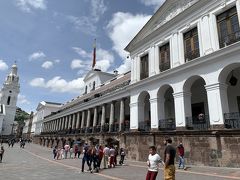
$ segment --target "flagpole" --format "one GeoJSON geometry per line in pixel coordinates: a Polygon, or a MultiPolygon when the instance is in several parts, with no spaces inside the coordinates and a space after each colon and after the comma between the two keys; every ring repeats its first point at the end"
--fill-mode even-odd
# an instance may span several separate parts
{"type": "Polygon", "coordinates": [[[93,58],[92,65],[92,69],[93,71],[96,63],[96,39],[94,39],[93,50],[93,58]]]}

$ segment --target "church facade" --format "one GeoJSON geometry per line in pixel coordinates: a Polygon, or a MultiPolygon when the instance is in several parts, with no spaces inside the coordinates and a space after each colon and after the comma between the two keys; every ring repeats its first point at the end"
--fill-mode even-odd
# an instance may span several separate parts
{"type": "Polygon", "coordinates": [[[0,93],[0,134],[4,136],[12,135],[13,133],[15,116],[16,112],[16,105],[19,92],[20,92],[19,77],[17,73],[17,66],[18,65],[14,64],[11,69],[11,71],[6,78],[0,93]]]}
{"type": "Polygon", "coordinates": [[[176,147],[181,141],[187,150],[185,155],[187,163],[192,164],[218,166],[240,167],[239,153],[240,145],[240,50],[240,0],[225,0],[221,1],[207,0],[181,0],[177,1],[167,0],[125,48],[130,53],[131,61],[131,71],[122,75],[117,75],[97,84],[87,76],[98,77],[97,72],[93,71],[87,74],[85,94],[74,99],[67,103],[57,112],[45,118],[42,134],[36,137],[35,142],[47,146],[60,145],[77,140],[103,144],[110,143],[126,148],[128,152],[128,158],[136,160],[145,160],[150,145],[156,145],[160,154],[163,153],[164,147],[163,140],[167,137],[171,137],[176,147]]]}

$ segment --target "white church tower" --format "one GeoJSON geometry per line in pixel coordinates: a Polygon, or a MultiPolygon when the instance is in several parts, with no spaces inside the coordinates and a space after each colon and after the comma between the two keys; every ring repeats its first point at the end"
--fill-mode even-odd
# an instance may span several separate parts
{"type": "Polygon", "coordinates": [[[11,71],[7,77],[6,78],[0,93],[0,103],[3,108],[2,114],[0,114],[3,118],[2,123],[2,125],[0,121],[0,127],[2,126],[1,130],[0,130],[2,135],[8,135],[12,134],[14,121],[16,112],[16,108],[17,98],[20,91],[19,78],[17,74],[17,66],[18,65],[14,64],[11,69],[11,71]]]}

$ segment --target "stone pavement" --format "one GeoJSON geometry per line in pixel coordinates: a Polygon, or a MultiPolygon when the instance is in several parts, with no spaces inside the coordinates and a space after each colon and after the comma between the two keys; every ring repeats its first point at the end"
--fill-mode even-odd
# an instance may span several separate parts
{"type": "MultiPolygon", "coordinates": [[[[34,144],[26,144],[25,149],[19,148],[19,144],[15,144],[14,148],[8,148],[7,144],[4,144],[5,150],[5,155],[2,163],[0,163],[0,180],[6,179],[7,180],[63,180],[67,179],[76,180],[86,179],[91,180],[95,179],[100,180],[108,179],[117,180],[131,180],[135,179],[144,180],[147,170],[146,163],[142,162],[132,161],[126,160],[126,165],[122,166],[116,166],[116,168],[110,169],[105,169],[100,171],[100,173],[92,173],[86,172],[82,173],[80,168],[81,166],[81,159],[72,159],[56,160],[56,161],[52,159],[52,151],[51,149],[34,144]]],[[[227,180],[236,179],[240,180],[240,169],[236,168],[224,168],[204,167],[200,167],[192,166],[188,167],[187,171],[181,170],[177,170],[176,176],[176,180],[227,180]]],[[[162,168],[159,172],[157,180],[163,179],[163,173],[162,168]]]]}

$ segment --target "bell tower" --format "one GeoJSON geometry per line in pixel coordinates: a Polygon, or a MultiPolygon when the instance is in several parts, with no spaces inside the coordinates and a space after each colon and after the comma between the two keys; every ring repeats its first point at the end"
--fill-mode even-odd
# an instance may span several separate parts
{"type": "Polygon", "coordinates": [[[2,135],[9,135],[13,133],[13,127],[16,111],[17,98],[20,91],[19,78],[17,74],[17,67],[16,63],[14,64],[13,64],[10,72],[6,78],[2,88],[1,90],[0,99],[0,104],[4,105],[5,107],[5,116],[3,120],[2,127],[2,135]]]}

